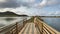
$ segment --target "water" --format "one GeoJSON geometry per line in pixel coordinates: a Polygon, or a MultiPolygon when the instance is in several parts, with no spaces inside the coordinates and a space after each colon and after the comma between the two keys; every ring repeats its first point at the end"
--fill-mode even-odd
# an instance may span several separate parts
{"type": "Polygon", "coordinates": [[[0,17],[0,28],[6,26],[7,26],[18,21],[23,20],[24,17],[0,17]]]}
{"type": "Polygon", "coordinates": [[[54,28],[60,32],[60,18],[42,18],[47,24],[54,28]]]}
{"type": "MultiPolygon", "coordinates": [[[[3,27],[4,28],[9,27],[17,22],[20,23],[21,27],[23,24],[23,20],[26,20],[27,18],[27,20],[31,18],[29,17],[0,17],[0,29],[1,31],[3,27]]],[[[2,32],[0,34],[2,34],[6,33],[9,29],[7,29],[2,32]]]]}

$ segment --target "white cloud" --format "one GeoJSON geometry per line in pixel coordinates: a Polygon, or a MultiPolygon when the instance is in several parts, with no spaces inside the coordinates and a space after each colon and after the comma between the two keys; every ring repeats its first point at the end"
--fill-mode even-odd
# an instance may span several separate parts
{"type": "Polygon", "coordinates": [[[36,0],[17,0],[20,2],[21,1],[22,2],[20,6],[21,7],[13,8],[15,9],[11,8],[5,8],[0,10],[0,11],[4,12],[5,11],[9,11],[9,10],[18,14],[22,14],[33,15],[55,15],[60,14],[58,11],[52,12],[54,11],[48,12],[48,8],[47,11],[43,9],[44,10],[39,9],[39,11],[37,8],[39,8],[39,7],[42,8],[49,5],[54,5],[60,3],[59,1],[55,0],[41,0],[43,1],[39,3],[35,3],[36,0]],[[35,8],[32,7],[38,7],[35,9],[35,8]],[[24,5],[24,6],[23,7],[23,5],[24,5]],[[25,7],[25,5],[26,5],[26,6],[25,7]],[[28,7],[29,6],[31,7],[28,7]],[[41,11],[42,11],[42,12],[41,13],[41,11]]]}
{"type": "Polygon", "coordinates": [[[40,2],[38,6],[42,7],[46,5],[47,4],[47,0],[43,0],[41,3],[40,2]]]}
{"type": "Polygon", "coordinates": [[[0,2],[6,2],[6,0],[0,0],[0,2]]]}
{"type": "Polygon", "coordinates": [[[25,2],[34,2],[36,0],[25,0],[25,2]]]}
{"type": "Polygon", "coordinates": [[[3,8],[1,9],[0,7],[0,12],[6,12],[7,11],[16,12],[17,10],[13,8],[3,8]]]}
{"type": "MultiPolygon", "coordinates": [[[[15,13],[20,14],[25,14],[31,16],[36,16],[34,15],[41,16],[48,16],[52,15],[50,16],[55,15],[60,15],[60,11],[50,11],[52,12],[44,10],[40,10],[33,8],[29,8],[21,6],[21,7],[15,9],[9,8],[11,9],[7,8],[6,8],[2,10],[3,12],[8,10],[9,12],[9,10],[15,13]],[[42,12],[41,13],[41,11],[42,11],[42,12]]],[[[0,9],[0,11],[1,11],[1,10],[0,9]]]]}
{"type": "Polygon", "coordinates": [[[50,11],[52,12],[48,12],[47,15],[50,16],[59,16],[60,15],[60,11],[50,11]]]}
{"type": "Polygon", "coordinates": [[[56,15],[60,15],[60,11],[56,11],[54,14],[56,15]]]}
{"type": "Polygon", "coordinates": [[[31,3],[35,2],[35,0],[17,0],[21,2],[31,3]]]}
{"type": "Polygon", "coordinates": [[[25,13],[27,10],[27,8],[22,6],[20,7],[15,9],[17,14],[25,14],[25,13]]]}
{"type": "Polygon", "coordinates": [[[49,0],[48,3],[48,5],[52,5],[60,3],[60,1],[58,0],[49,0]]]}
{"type": "Polygon", "coordinates": [[[46,6],[50,6],[58,4],[60,4],[60,0],[41,0],[43,1],[37,4],[35,4],[36,7],[40,7],[41,8],[46,6]]]}

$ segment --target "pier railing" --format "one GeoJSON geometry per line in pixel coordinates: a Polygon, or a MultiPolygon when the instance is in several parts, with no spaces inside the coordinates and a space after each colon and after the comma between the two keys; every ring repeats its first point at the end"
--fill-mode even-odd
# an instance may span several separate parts
{"type": "Polygon", "coordinates": [[[7,26],[0,29],[0,34],[2,33],[5,34],[18,34],[22,29],[25,25],[27,21],[27,18],[26,18],[22,20],[13,24],[11,24],[7,26]],[[21,23],[22,21],[22,25],[21,23]],[[7,30],[7,31],[6,32],[6,30],[7,30]]]}
{"type": "Polygon", "coordinates": [[[39,19],[37,18],[36,17],[35,21],[39,30],[41,34],[60,34],[59,32],[48,25],[39,19]]]}
{"type": "Polygon", "coordinates": [[[22,25],[21,27],[17,21],[16,24],[15,24],[4,34],[18,34],[18,32],[22,29],[22,25]]]}

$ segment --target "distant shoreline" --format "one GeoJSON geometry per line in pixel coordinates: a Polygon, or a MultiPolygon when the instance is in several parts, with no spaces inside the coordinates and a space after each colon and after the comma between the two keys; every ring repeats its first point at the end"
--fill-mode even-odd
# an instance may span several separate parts
{"type": "Polygon", "coordinates": [[[43,17],[60,17],[60,16],[40,16],[43,17]]]}

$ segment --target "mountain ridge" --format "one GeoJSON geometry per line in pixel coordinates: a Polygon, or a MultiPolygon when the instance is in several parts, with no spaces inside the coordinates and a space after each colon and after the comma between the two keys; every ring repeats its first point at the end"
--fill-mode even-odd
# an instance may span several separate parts
{"type": "Polygon", "coordinates": [[[0,17],[9,17],[20,16],[28,16],[26,15],[19,15],[15,13],[10,11],[5,11],[7,12],[0,12],[0,17]]]}

